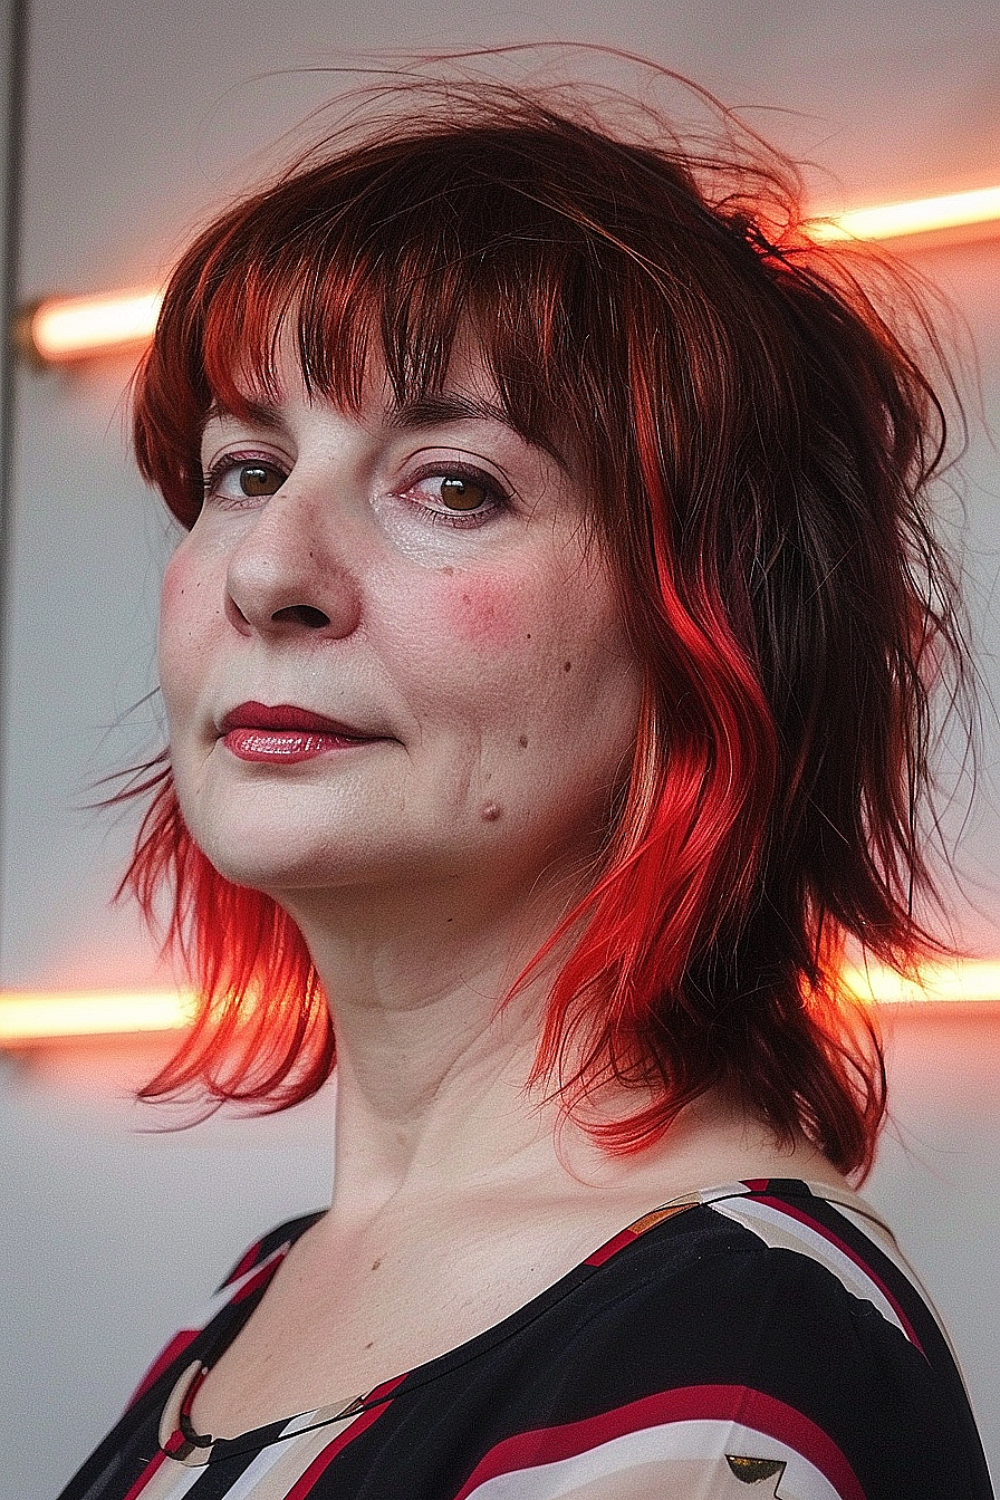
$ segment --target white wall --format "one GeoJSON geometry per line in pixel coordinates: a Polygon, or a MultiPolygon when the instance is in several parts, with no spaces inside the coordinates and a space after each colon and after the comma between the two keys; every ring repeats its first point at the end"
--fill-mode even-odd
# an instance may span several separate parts
{"type": "MultiPolygon", "coordinates": [[[[848,203],[997,181],[999,17],[980,0],[931,5],[930,0],[763,0],[646,0],[616,19],[611,39],[599,0],[568,0],[557,17],[539,0],[497,13],[483,0],[439,0],[402,12],[397,0],[371,0],[353,10],[337,0],[171,0],[35,0],[30,68],[22,295],[140,283],[159,275],[193,224],[259,171],[265,146],[333,91],[334,79],[286,71],[376,47],[490,43],[549,36],[605,41],[650,54],[707,84],[730,102],[755,104],[757,126],[816,162],[815,193],[848,203]]],[[[112,1414],[148,1353],[214,1282],[248,1238],[283,1215],[320,1204],[329,1188],[328,1100],[255,1124],[216,1120],[187,1135],[143,1135],[119,1094],[152,1060],[141,1048],[79,1048],[43,1053],[0,1069],[0,1174],[5,1242],[0,1301],[13,1316],[12,1360],[0,1372],[0,1489],[21,1500],[49,1498],[112,1414]]],[[[152,975],[155,957],[130,913],[106,910],[132,825],[81,810],[96,777],[160,742],[157,704],[127,712],[154,684],[152,645],[157,578],[170,530],[128,466],[124,440],[124,364],[66,374],[22,372],[19,389],[4,761],[0,986],[127,984],[152,975]]],[[[923,1013],[900,1018],[892,1076],[905,1151],[890,1136],[869,1192],[888,1210],[956,1332],[999,1475],[1000,1421],[992,1379],[1000,1322],[994,1291],[1000,1266],[1000,1012],[990,1007],[973,1015],[923,1013]]],[[[985,667],[997,697],[1000,463],[974,412],[967,487],[970,596],[985,667]]],[[[945,283],[979,345],[985,417],[1000,432],[1000,248],[997,243],[919,256],[920,266],[945,283]]],[[[997,766],[1000,738],[991,723],[984,758],[984,795],[963,856],[979,903],[960,918],[970,942],[1000,957],[997,766]]]]}

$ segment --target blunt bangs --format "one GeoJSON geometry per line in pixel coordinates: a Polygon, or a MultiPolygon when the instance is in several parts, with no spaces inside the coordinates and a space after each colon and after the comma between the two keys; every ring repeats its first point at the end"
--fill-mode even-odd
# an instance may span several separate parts
{"type": "Polygon", "coordinates": [[[463,140],[427,140],[425,161],[415,163],[412,140],[359,152],[347,163],[324,163],[242,204],[206,232],[181,263],[168,289],[152,349],[138,375],[135,447],[144,476],[160,488],[176,517],[190,527],[202,501],[198,447],[206,415],[217,408],[249,417],[256,405],[281,399],[276,370],[279,338],[292,331],[306,389],[350,411],[359,409],[367,376],[379,365],[399,406],[444,390],[455,348],[472,341],[493,380],[504,416],[525,439],[562,457],[571,446],[591,472],[604,468],[609,412],[602,397],[608,354],[621,342],[616,362],[624,381],[629,366],[623,336],[602,292],[624,252],[555,203],[542,201],[528,180],[539,172],[524,132],[506,127],[463,140]],[[595,315],[603,323],[600,361],[592,356],[595,315]]]}

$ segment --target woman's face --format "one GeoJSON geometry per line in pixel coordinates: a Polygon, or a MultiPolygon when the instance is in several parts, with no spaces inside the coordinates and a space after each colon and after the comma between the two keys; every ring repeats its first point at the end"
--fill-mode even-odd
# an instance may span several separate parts
{"type": "Polygon", "coordinates": [[[295,360],[284,359],[281,400],[249,422],[223,412],[210,417],[204,434],[205,504],[167,569],[162,600],[160,671],[169,719],[172,763],[184,816],[196,841],[226,877],[270,892],[459,881],[466,896],[492,900],[593,855],[605,831],[610,795],[629,770],[639,708],[642,674],[626,642],[613,582],[597,542],[587,543],[582,489],[553,457],[523,441],[504,421],[487,377],[477,362],[457,360],[444,396],[397,410],[374,383],[359,416],[307,395],[295,360]]]}

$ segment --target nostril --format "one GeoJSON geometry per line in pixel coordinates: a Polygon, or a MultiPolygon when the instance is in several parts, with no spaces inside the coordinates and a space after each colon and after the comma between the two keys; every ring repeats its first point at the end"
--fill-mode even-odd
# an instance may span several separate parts
{"type": "Polygon", "coordinates": [[[330,617],[322,611],[317,608],[303,604],[284,608],[275,612],[271,618],[276,622],[284,621],[301,624],[313,629],[323,628],[330,624],[330,617]]]}

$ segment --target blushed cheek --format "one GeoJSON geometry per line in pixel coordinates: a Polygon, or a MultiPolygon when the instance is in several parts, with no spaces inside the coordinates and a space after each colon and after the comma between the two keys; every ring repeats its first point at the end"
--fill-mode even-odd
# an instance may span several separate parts
{"type": "Polygon", "coordinates": [[[448,593],[444,609],[453,636],[482,649],[504,649],[530,638],[531,622],[522,600],[510,585],[495,581],[487,582],[459,580],[448,593]]]}
{"type": "Polygon", "coordinates": [[[164,621],[172,622],[181,606],[188,587],[187,571],[179,554],[175,554],[166,566],[161,587],[160,602],[160,619],[162,628],[164,621]]]}
{"type": "Polygon", "coordinates": [[[161,589],[158,641],[158,657],[160,680],[168,708],[178,675],[182,675],[185,666],[189,669],[200,658],[196,651],[195,604],[199,593],[183,554],[178,551],[166,566],[161,589]]]}

